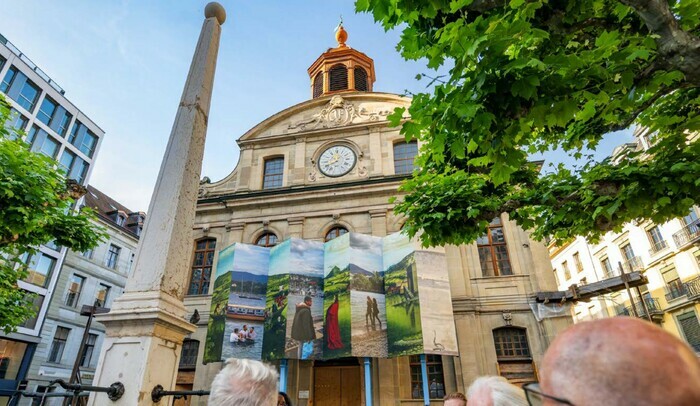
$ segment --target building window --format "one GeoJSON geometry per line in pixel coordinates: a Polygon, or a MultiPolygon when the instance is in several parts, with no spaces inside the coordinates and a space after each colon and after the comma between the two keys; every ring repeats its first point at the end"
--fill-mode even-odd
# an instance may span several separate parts
{"type": "Polygon", "coordinates": [[[97,307],[106,307],[108,298],[109,298],[109,294],[111,287],[104,284],[99,284],[95,296],[95,300],[94,305],[97,307]]]}
{"type": "Polygon", "coordinates": [[[348,75],[347,68],[343,65],[336,65],[331,68],[329,72],[330,76],[329,81],[329,91],[335,91],[344,90],[348,89],[348,75]]]}
{"type": "MultiPolygon", "coordinates": [[[[28,123],[28,119],[23,115],[13,108],[11,108],[9,118],[5,123],[5,127],[9,129],[13,129],[17,131],[24,131],[28,123]]],[[[9,134],[14,138],[15,138],[13,134],[9,134]]]]}
{"type": "Polygon", "coordinates": [[[477,239],[477,245],[482,272],[483,277],[495,276],[513,275],[510,263],[502,224],[500,218],[495,218],[491,223],[486,234],[477,239]]]}
{"type": "Polygon", "coordinates": [[[654,254],[668,247],[667,243],[664,239],[658,226],[655,226],[645,231],[646,232],[650,242],[651,246],[650,254],[654,254]]]}
{"type": "Polygon", "coordinates": [[[83,348],[83,351],[81,355],[80,362],[80,367],[89,367],[91,362],[95,347],[98,335],[94,334],[88,334],[88,337],[83,348]]]}
{"type": "Polygon", "coordinates": [[[94,252],[93,249],[89,249],[89,250],[82,252],[79,254],[85,258],[90,259],[94,258],[93,257],[94,252]]]}
{"type": "Polygon", "coordinates": [[[265,160],[264,167],[264,172],[263,189],[268,189],[281,187],[283,180],[284,158],[280,157],[281,158],[274,158],[265,160]]]}
{"type": "Polygon", "coordinates": [[[577,252],[573,254],[573,261],[576,268],[577,273],[579,273],[583,271],[583,265],[580,258],[580,254],[577,252]]]}
{"type": "Polygon", "coordinates": [[[666,299],[668,300],[672,300],[680,297],[686,294],[686,289],[678,275],[675,268],[671,267],[671,268],[661,271],[663,280],[666,284],[666,292],[667,290],[666,299]]]}
{"type": "Polygon", "coordinates": [[[63,137],[66,135],[68,127],[69,126],[73,116],[69,112],[65,112],[58,127],[57,132],[57,133],[63,137]]]}
{"type": "Polygon", "coordinates": [[[189,339],[185,339],[183,343],[179,367],[180,370],[190,370],[195,369],[199,345],[199,341],[189,339]]]}
{"type": "Polygon", "coordinates": [[[277,236],[273,233],[267,232],[263,234],[256,240],[256,245],[266,247],[271,247],[276,245],[278,240],[277,236]]]}
{"type": "Polygon", "coordinates": [[[204,239],[196,242],[190,282],[188,291],[188,295],[196,295],[207,294],[209,286],[212,268],[216,245],[216,239],[204,239]]]}
{"type": "Polygon", "coordinates": [[[119,214],[118,214],[116,218],[116,224],[119,226],[124,226],[126,219],[125,217],[119,214]]]}
{"type": "Polygon", "coordinates": [[[80,297],[85,280],[85,278],[81,276],[73,274],[70,278],[68,282],[68,292],[66,296],[65,303],[66,306],[73,307],[78,306],[80,297]]]}
{"type": "Polygon", "coordinates": [[[698,217],[696,213],[694,208],[691,207],[689,214],[683,217],[684,224],[687,226],[694,224],[698,222],[698,217]]]}
{"type": "Polygon", "coordinates": [[[313,90],[313,98],[316,98],[322,95],[323,91],[323,74],[324,73],[320,72],[314,77],[313,90]]]}
{"type": "Polygon", "coordinates": [[[22,342],[9,340],[0,338],[0,380],[15,380],[20,370],[20,367],[27,348],[27,344],[22,342]]]}
{"type": "Polygon", "coordinates": [[[42,129],[35,125],[30,128],[30,130],[26,140],[31,146],[32,151],[38,151],[52,158],[55,158],[59,148],[59,142],[49,135],[42,129]]]}
{"type": "Polygon", "coordinates": [[[38,120],[48,126],[49,126],[59,104],[49,97],[45,96],[43,101],[37,114],[37,120],[38,120]]]}
{"type": "Polygon", "coordinates": [[[15,78],[17,73],[17,68],[13,66],[8,69],[8,70],[3,80],[0,84],[0,91],[4,93],[6,93],[13,82],[15,78]]]}
{"type": "Polygon", "coordinates": [[[76,120],[75,123],[72,128],[70,134],[67,141],[74,145],[79,133],[84,126],[79,120],[76,120]]]}
{"type": "Polygon", "coordinates": [[[604,278],[611,278],[617,275],[613,268],[609,259],[610,258],[604,257],[606,258],[601,259],[601,265],[603,269],[604,274],[604,278]]]}
{"type": "Polygon", "coordinates": [[[361,67],[355,67],[354,72],[355,90],[362,91],[368,91],[368,83],[367,72],[361,67]]]}
{"type": "Polygon", "coordinates": [[[685,313],[678,316],[677,317],[678,322],[683,335],[688,343],[694,350],[696,352],[700,352],[700,324],[694,311],[690,311],[692,312],[685,313]]]}
{"type": "MultiPolygon", "coordinates": [[[[24,321],[20,326],[31,330],[35,329],[45,297],[39,294],[34,294],[31,305],[35,315],[32,317],[24,321]]],[[[30,293],[25,291],[26,295],[30,293]]]]}
{"type": "Polygon", "coordinates": [[[78,148],[82,152],[87,156],[92,158],[94,151],[97,141],[97,137],[89,130],[87,130],[78,148]]]}
{"type": "Polygon", "coordinates": [[[623,254],[624,258],[628,261],[632,259],[635,255],[633,250],[630,244],[628,243],[621,247],[621,251],[623,254]]]}
{"type": "Polygon", "coordinates": [[[568,281],[571,277],[571,273],[568,266],[568,262],[566,261],[565,260],[562,264],[562,266],[564,274],[564,278],[568,281]]]}
{"type": "Polygon", "coordinates": [[[493,337],[497,358],[499,374],[513,383],[519,384],[535,381],[535,371],[528,342],[526,329],[515,327],[501,327],[493,330],[493,337]]]}
{"type": "Polygon", "coordinates": [[[38,97],[40,93],[39,87],[29,80],[26,80],[19,93],[18,104],[26,110],[31,113],[36,103],[38,97]]]}
{"type": "Polygon", "coordinates": [[[60,363],[62,358],[63,353],[70,331],[70,329],[62,327],[57,327],[57,329],[53,339],[48,358],[48,362],[56,363],[60,363]]]}
{"type": "MultiPolygon", "coordinates": [[[[441,355],[426,355],[426,360],[429,384],[429,397],[432,399],[441,399],[445,396],[443,367],[441,355]]],[[[412,355],[409,360],[411,375],[411,390],[413,399],[423,399],[423,381],[420,358],[418,355],[412,355]]]]}
{"type": "Polygon", "coordinates": [[[342,235],[347,233],[348,231],[345,227],[337,226],[332,228],[327,232],[325,236],[325,240],[326,242],[334,239],[342,235]]]}
{"type": "Polygon", "coordinates": [[[26,263],[28,266],[28,274],[24,281],[38,286],[45,287],[47,286],[56,263],[56,259],[43,253],[37,253],[27,257],[26,263]]]}
{"type": "Polygon", "coordinates": [[[112,269],[116,269],[121,248],[113,244],[110,244],[110,247],[108,251],[107,256],[105,263],[105,266],[112,269]]]}
{"type": "Polygon", "coordinates": [[[395,174],[410,174],[417,168],[415,165],[415,160],[418,150],[416,141],[412,141],[407,143],[403,142],[396,143],[393,147],[394,159],[394,164],[395,174]]]}

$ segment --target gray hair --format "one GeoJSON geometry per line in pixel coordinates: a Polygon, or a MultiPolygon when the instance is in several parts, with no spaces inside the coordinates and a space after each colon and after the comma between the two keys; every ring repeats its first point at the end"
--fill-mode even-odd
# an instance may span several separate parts
{"type": "Polygon", "coordinates": [[[228,358],[225,366],[215,377],[211,385],[211,390],[208,402],[208,406],[227,406],[231,405],[246,406],[277,406],[277,396],[278,374],[272,367],[259,361],[228,358]]]}
{"type": "Polygon", "coordinates": [[[500,376],[484,376],[478,378],[472,382],[467,392],[468,404],[472,405],[472,398],[478,393],[490,392],[493,406],[528,406],[524,391],[520,388],[508,382],[508,380],[500,376]]]}

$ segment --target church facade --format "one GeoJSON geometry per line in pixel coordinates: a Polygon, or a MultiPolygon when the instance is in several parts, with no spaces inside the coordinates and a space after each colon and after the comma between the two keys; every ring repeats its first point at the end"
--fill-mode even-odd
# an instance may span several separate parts
{"type": "MultiPolygon", "coordinates": [[[[185,340],[177,379],[178,389],[207,389],[223,363],[202,363],[213,282],[219,250],[236,242],[270,246],[291,237],[324,242],[350,231],[382,237],[402,230],[403,219],[393,213],[391,200],[403,179],[410,176],[419,145],[399,135],[399,127],[390,127],[386,117],[397,107],[409,107],[410,98],[373,91],[374,71],[372,59],[344,44],[347,36],[342,28],[337,36],[338,46],[322,54],[309,68],[312,98],[273,115],[239,138],[240,160],[228,177],[216,182],[202,180],[195,221],[192,268],[184,302],[190,313],[199,313],[198,330],[185,340]]],[[[533,240],[504,215],[496,219],[476,244],[445,247],[459,349],[459,357],[427,356],[430,397],[436,400],[453,391],[464,391],[473,379],[482,375],[503,375],[519,384],[537,379],[537,369],[545,350],[557,332],[571,324],[571,317],[537,320],[529,305],[534,292],[557,289],[546,246],[533,240]]],[[[366,384],[362,369],[362,359],[351,358],[329,361],[288,361],[287,390],[295,405],[364,405],[366,384]]],[[[371,360],[372,399],[378,405],[423,405],[422,380],[418,356],[371,360]]],[[[204,397],[175,404],[206,404],[204,397]]]]}

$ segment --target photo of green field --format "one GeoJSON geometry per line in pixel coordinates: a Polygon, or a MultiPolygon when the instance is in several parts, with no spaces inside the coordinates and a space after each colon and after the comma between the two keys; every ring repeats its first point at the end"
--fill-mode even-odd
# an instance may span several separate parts
{"type": "Polygon", "coordinates": [[[384,262],[384,277],[388,333],[388,352],[391,357],[397,356],[421,354],[424,350],[421,320],[421,311],[418,290],[418,279],[413,245],[408,237],[403,234],[399,233],[385,237],[383,242],[384,262]]]}
{"type": "Polygon", "coordinates": [[[287,315],[289,288],[289,274],[284,274],[270,275],[268,279],[268,284],[266,300],[266,319],[264,325],[264,331],[262,355],[263,359],[269,361],[284,358],[287,324],[287,315]]]}
{"type": "Polygon", "coordinates": [[[217,362],[222,360],[222,349],[225,331],[226,313],[230,290],[231,280],[231,272],[224,272],[220,275],[217,271],[217,277],[214,284],[214,291],[212,297],[210,318],[209,319],[204,355],[204,363],[213,362],[217,362]]]}

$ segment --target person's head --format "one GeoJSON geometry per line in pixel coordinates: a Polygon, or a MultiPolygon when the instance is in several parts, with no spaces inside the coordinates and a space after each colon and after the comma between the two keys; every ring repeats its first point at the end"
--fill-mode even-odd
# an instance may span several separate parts
{"type": "Polygon", "coordinates": [[[459,392],[455,392],[445,396],[443,399],[444,401],[443,406],[467,406],[467,399],[465,395],[459,392]]]}
{"type": "Polygon", "coordinates": [[[467,397],[469,406],[528,406],[528,402],[522,389],[509,383],[508,380],[500,376],[486,376],[475,379],[467,390],[467,397]]]}
{"type": "Polygon", "coordinates": [[[308,295],[304,297],[304,303],[308,305],[309,306],[311,306],[312,302],[312,298],[308,295]]]}
{"type": "Polygon", "coordinates": [[[239,331],[239,329],[238,328],[234,328],[233,332],[236,333],[240,332],[239,331]]]}
{"type": "Polygon", "coordinates": [[[229,358],[226,362],[224,367],[215,377],[212,383],[208,402],[208,406],[227,406],[231,405],[246,406],[273,406],[277,404],[278,394],[277,388],[278,374],[273,368],[259,361],[229,358]]]}
{"type": "Polygon", "coordinates": [[[374,298],[372,299],[373,303],[373,304],[377,304],[377,302],[376,298],[374,298]]]}
{"type": "Polygon", "coordinates": [[[242,328],[244,331],[247,330],[247,325],[243,325],[242,328]]]}
{"type": "Polygon", "coordinates": [[[566,400],[576,405],[594,405],[603,404],[618,405],[663,404],[680,406],[689,405],[700,405],[700,363],[691,348],[679,339],[651,323],[634,318],[614,317],[576,324],[558,335],[545,354],[541,368],[541,392],[547,395],[566,400]]]}
{"type": "Polygon", "coordinates": [[[252,325],[250,328],[251,333],[253,330],[254,332],[254,328],[252,325]]]}
{"type": "Polygon", "coordinates": [[[291,400],[289,396],[284,392],[279,392],[277,405],[280,406],[292,406],[291,400]]]}

